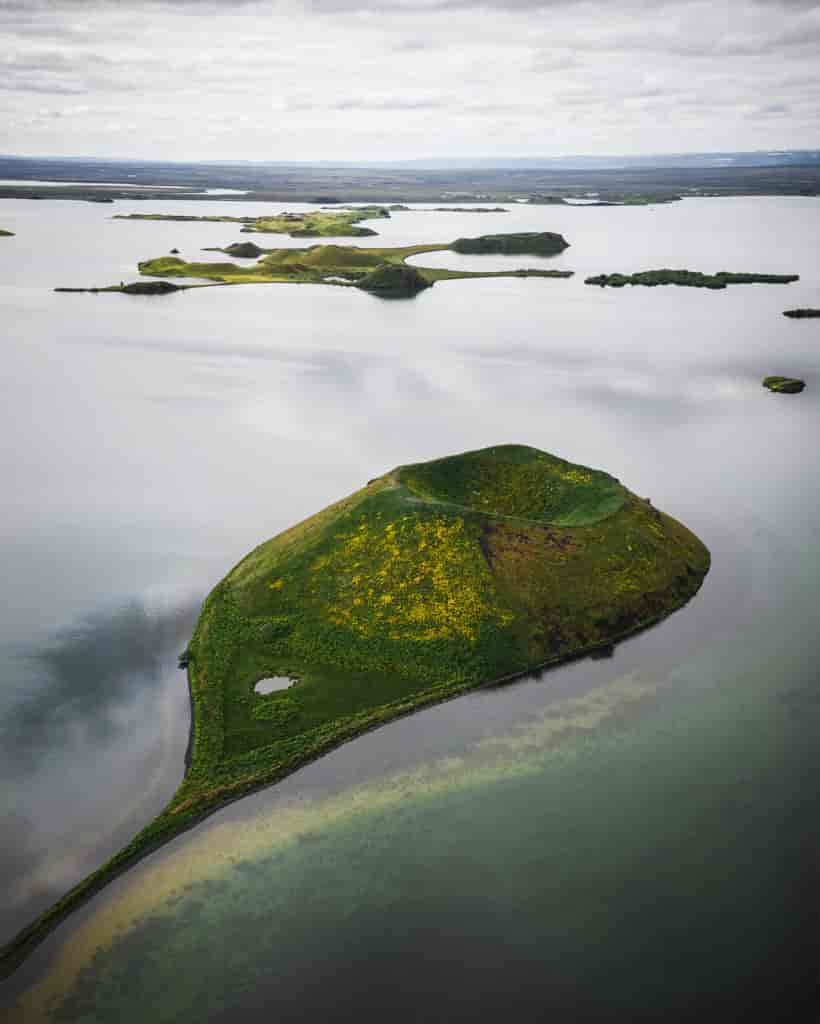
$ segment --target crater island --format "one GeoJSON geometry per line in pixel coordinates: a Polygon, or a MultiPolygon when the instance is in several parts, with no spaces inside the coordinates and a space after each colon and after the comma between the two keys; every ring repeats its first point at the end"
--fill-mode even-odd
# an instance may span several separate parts
{"type": "Polygon", "coordinates": [[[503,445],[394,469],[253,550],[209,593],[182,663],[187,669],[193,712],[190,756],[185,777],[167,808],[127,846],[25,930],[3,951],[0,966],[7,973],[70,911],[137,860],[227,802],[280,779],[346,740],[416,709],[577,656],[605,651],[616,641],[669,615],[695,594],[709,568],[710,554],[694,533],[604,472],[572,463],[532,447],[503,445]]]}

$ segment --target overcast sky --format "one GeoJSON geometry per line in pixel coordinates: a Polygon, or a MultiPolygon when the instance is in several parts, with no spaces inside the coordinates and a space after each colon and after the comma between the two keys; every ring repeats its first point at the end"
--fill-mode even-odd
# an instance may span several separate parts
{"type": "Polygon", "coordinates": [[[806,0],[669,0],[547,0],[175,0],[0,0],[0,153],[191,159],[396,159],[437,156],[514,156],[803,148],[820,148],[820,4],[806,0]]]}

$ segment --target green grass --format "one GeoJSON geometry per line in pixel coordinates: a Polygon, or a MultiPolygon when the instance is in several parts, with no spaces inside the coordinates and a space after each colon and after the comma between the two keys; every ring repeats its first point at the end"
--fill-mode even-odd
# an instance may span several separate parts
{"type": "Polygon", "coordinates": [[[595,650],[668,615],[696,593],[709,566],[709,552],[691,532],[604,473],[573,464],[528,447],[507,445],[396,469],[254,549],[220,582],[207,598],[186,654],[195,726],[190,763],[180,787],[164,811],[115,856],[24,930],[1,954],[0,972],[9,972],[72,910],[137,860],[227,802],[281,778],[342,742],[397,717],[483,684],[595,650]],[[254,684],[268,676],[290,676],[298,681],[287,690],[257,695],[254,684]]]}
{"type": "Polygon", "coordinates": [[[640,285],[652,287],[662,285],[670,285],[714,289],[723,289],[732,284],[766,283],[775,284],[787,284],[799,280],[799,274],[786,275],[747,273],[719,272],[711,275],[687,270],[660,269],[629,274],[602,274],[586,278],[584,283],[604,287],[623,287],[627,285],[640,285]]]}
{"type": "Polygon", "coordinates": [[[115,214],[114,219],[181,222],[235,223],[242,224],[241,232],[249,232],[287,234],[293,237],[321,237],[342,236],[355,237],[372,236],[378,234],[374,229],[358,227],[359,221],[389,218],[390,214],[388,208],[373,206],[338,212],[319,211],[297,214],[286,213],[251,217],[210,216],[159,214],[115,214]]]}
{"type": "Polygon", "coordinates": [[[418,494],[433,502],[441,502],[482,513],[490,509],[496,516],[525,519],[534,524],[570,526],[592,525],[611,515],[624,505],[628,492],[613,478],[605,473],[576,465],[546,453],[527,448],[504,447],[500,449],[490,448],[407,467],[399,471],[399,479],[418,494]]]}

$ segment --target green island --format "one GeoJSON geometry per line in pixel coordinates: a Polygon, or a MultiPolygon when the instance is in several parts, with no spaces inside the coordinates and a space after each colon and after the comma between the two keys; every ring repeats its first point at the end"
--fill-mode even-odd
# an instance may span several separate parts
{"type": "Polygon", "coordinates": [[[14,232],[9,231],[5,229],[0,229],[0,237],[14,237],[14,232]]]}
{"type": "Polygon", "coordinates": [[[631,492],[610,475],[526,446],[504,445],[397,468],[254,549],[209,593],[181,665],[187,668],[192,707],[192,737],[186,775],[167,807],[130,843],[19,934],[0,954],[0,973],[10,973],[58,922],[136,861],[226,803],[276,781],[351,738],[416,709],[568,659],[605,650],[618,640],[666,617],[694,596],[710,566],[709,550],[686,527],[631,492]]]}
{"type": "MultiPolygon", "coordinates": [[[[410,266],[405,261],[409,257],[430,252],[451,251],[457,243],[483,243],[483,238],[511,238],[517,246],[530,245],[529,249],[515,250],[542,255],[545,247],[554,245],[552,233],[527,233],[527,235],[487,236],[476,239],[460,239],[453,243],[434,243],[391,248],[366,248],[328,244],[315,245],[305,249],[287,248],[262,249],[253,243],[235,243],[223,249],[209,249],[237,257],[262,255],[254,265],[240,265],[229,262],[192,262],[170,255],[139,262],[138,269],[144,276],[196,278],[219,285],[274,283],[304,283],[354,287],[385,298],[411,297],[437,281],[481,278],[532,277],[565,279],[572,276],[572,271],[552,269],[524,268],[502,271],[470,271],[410,266]]],[[[62,292],[110,292],[163,294],[169,291],[207,286],[189,283],[152,291],[132,285],[91,288],[56,288],[62,292]]],[[[469,251],[499,251],[477,249],[469,251]]]]}
{"type": "Polygon", "coordinates": [[[662,285],[670,285],[714,289],[725,289],[728,285],[739,284],[766,283],[771,284],[787,284],[799,280],[799,275],[795,274],[782,275],[774,274],[719,272],[711,275],[687,270],[660,269],[629,274],[612,273],[592,276],[585,279],[586,284],[604,287],[623,287],[627,285],[640,285],[652,287],[662,285]]]}
{"type": "MultiPolygon", "coordinates": [[[[380,280],[389,273],[398,281],[400,276],[386,268],[402,267],[402,279],[415,278],[418,290],[441,280],[500,277],[528,277],[566,278],[572,275],[571,271],[531,269],[526,268],[507,271],[469,271],[409,266],[404,262],[409,257],[431,252],[452,250],[456,243],[433,243],[391,248],[365,248],[327,244],[313,246],[307,249],[268,249],[254,265],[242,266],[231,263],[188,262],[175,257],[165,256],[138,263],[139,272],[148,276],[201,278],[224,284],[292,282],[297,283],[320,283],[359,287],[365,290],[383,290],[371,288],[374,272],[381,271],[380,280]]],[[[235,247],[227,247],[226,254],[236,255],[235,247]]]]}
{"type": "Polygon", "coordinates": [[[117,214],[111,219],[182,222],[231,223],[241,224],[241,232],[275,233],[288,235],[292,237],[326,237],[339,236],[360,237],[377,235],[376,230],[357,226],[360,221],[365,220],[390,218],[390,212],[386,207],[372,206],[352,209],[338,212],[315,211],[304,213],[285,213],[252,217],[244,217],[145,213],[117,214]]]}
{"type": "Polygon", "coordinates": [[[570,246],[561,234],[552,232],[520,232],[503,234],[486,235],[475,238],[460,238],[451,243],[450,248],[459,254],[522,254],[546,256],[557,255],[570,246]]]}
{"type": "Polygon", "coordinates": [[[762,386],[775,393],[790,394],[796,394],[802,392],[805,387],[805,381],[798,379],[775,375],[765,377],[762,382],[762,386]]]}
{"type": "Polygon", "coordinates": [[[151,295],[162,295],[184,290],[185,286],[181,286],[165,281],[150,282],[146,281],[138,281],[130,283],[96,288],[83,288],[61,287],[55,288],[54,292],[71,293],[85,293],[118,292],[128,294],[151,295]]]}
{"type": "Polygon", "coordinates": [[[820,309],[816,308],[797,308],[783,311],[783,315],[789,318],[801,319],[804,318],[820,318],[820,309]]]}

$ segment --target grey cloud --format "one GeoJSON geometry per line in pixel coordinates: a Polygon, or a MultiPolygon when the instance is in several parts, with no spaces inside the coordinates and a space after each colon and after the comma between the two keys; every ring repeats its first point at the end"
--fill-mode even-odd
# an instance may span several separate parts
{"type": "Polygon", "coordinates": [[[419,52],[433,48],[434,44],[432,40],[426,40],[422,38],[410,38],[397,43],[392,47],[393,51],[400,53],[404,52],[408,53],[419,52]]]}
{"type": "Polygon", "coordinates": [[[0,78],[0,92],[14,92],[31,93],[41,95],[87,95],[88,87],[84,85],[51,81],[44,81],[38,78],[24,76],[12,79],[6,78],[0,78]]]}
{"type": "Polygon", "coordinates": [[[53,152],[70,144],[78,153],[111,154],[115,144],[104,137],[97,113],[108,93],[135,96],[128,116],[139,155],[218,159],[228,150],[251,159],[357,159],[484,154],[558,155],[562,152],[616,151],[627,137],[629,151],[672,145],[672,123],[679,117],[684,130],[673,145],[692,150],[732,137],[734,148],[789,148],[805,136],[820,85],[820,3],[734,0],[718,6],[703,0],[623,0],[608,5],[601,0],[339,0],[138,0],[128,5],[105,0],[0,0],[0,22],[12,39],[0,58],[0,90],[14,95],[17,125],[32,125],[30,132],[6,132],[7,143],[34,152],[53,152]],[[83,96],[90,113],[72,118],[71,143],[56,117],[34,117],[44,94],[58,98],[83,96]],[[171,152],[159,134],[162,117],[179,123],[171,152]],[[542,152],[544,115],[549,114],[548,154],[542,152]],[[444,51],[450,60],[435,61],[433,51],[444,51]],[[343,133],[332,130],[346,113],[343,133]],[[452,118],[423,117],[447,110],[452,118]],[[658,142],[659,121],[664,121],[664,141],[658,142]],[[196,128],[205,117],[208,133],[196,128]],[[260,130],[248,133],[248,120],[260,130]]]}

